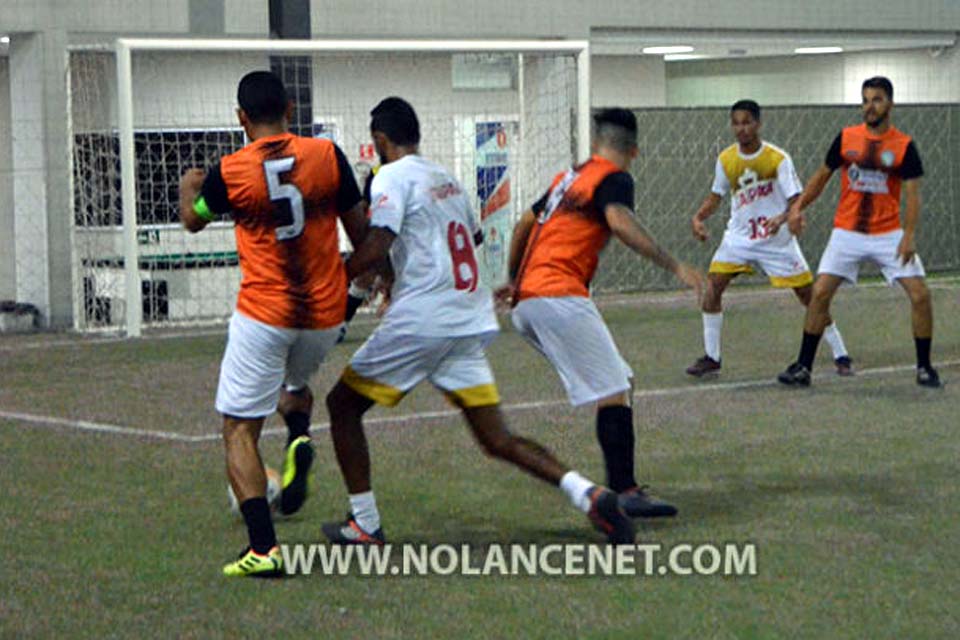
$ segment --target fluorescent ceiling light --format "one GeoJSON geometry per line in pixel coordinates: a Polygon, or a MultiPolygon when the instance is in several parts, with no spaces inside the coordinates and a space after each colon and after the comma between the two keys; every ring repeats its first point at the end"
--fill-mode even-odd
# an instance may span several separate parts
{"type": "Polygon", "coordinates": [[[795,49],[793,53],[800,54],[817,54],[838,53],[843,51],[843,48],[838,46],[818,46],[814,47],[800,47],[795,49]]]}
{"type": "Polygon", "coordinates": [[[668,54],[663,56],[664,61],[672,61],[693,60],[702,59],[707,57],[706,55],[685,53],[683,54],[668,54]]]}
{"type": "Polygon", "coordinates": [[[9,36],[0,36],[0,44],[9,44],[10,40],[9,36]]]}
{"type": "Polygon", "coordinates": [[[681,45],[679,46],[651,46],[642,48],[642,53],[647,54],[680,54],[694,52],[694,46],[681,45]]]}

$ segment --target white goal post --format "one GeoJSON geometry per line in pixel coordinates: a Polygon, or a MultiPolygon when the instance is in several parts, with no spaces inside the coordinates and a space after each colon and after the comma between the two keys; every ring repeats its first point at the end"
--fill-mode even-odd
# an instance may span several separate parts
{"type": "Polygon", "coordinates": [[[112,48],[72,47],[69,80],[73,203],[74,325],[79,331],[121,331],[134,338],[147,328],[218,323],[228,319],[240,280],[230,221],[216,222],[194,237],[182,230],[176,220],[176,177],[191,165],[207,167],[246,143],[235,116],[237,83],[245,72],[271,67],[282,76],[297,107],[296,133],[330,137],[343,149],[361,181],[375,163],[369,138],[369,110],[383,97],[396,94],[411,101],[421,120],[422,152],[455,172],[470,192],[492,240],[480,249],[484,276],[492,286],[504,276],[509,234],[517,215],[543,192],[553,174],[590,155],[590,70],[588,41],[542,40],[219,40],[122,38],[112,48]]]}

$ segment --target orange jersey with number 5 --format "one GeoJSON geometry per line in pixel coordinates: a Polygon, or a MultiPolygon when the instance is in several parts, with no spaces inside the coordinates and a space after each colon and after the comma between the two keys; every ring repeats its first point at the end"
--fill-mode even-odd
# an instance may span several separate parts
{"type": "Polygon", "coordinates": [[[237,304],[238,311],[254,319],[273,326],[308,329],[330,328],[344,321],[347,290],[346,272],[339,251],[336,197],[342,177],[335,145],[327,140],[301,137],[287,133],[262,138],[221,160],[220,169],[235,221],[235,233],[242,278],[237,304]]]}

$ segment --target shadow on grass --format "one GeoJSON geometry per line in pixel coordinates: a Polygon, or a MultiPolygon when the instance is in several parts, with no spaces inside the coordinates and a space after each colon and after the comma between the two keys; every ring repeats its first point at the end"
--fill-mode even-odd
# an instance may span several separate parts
{"type": "MultiPolygon", "coordinates": [[[[903,373],[904,379],[898,380],[897,384],[881,385],[860,385],[855,391],[858,402],[871,401],[895,402],[898,406],[898,410],[903,411],[907,405],[919,406],[934,402],[941,402],[954,400],[949,378],[951,373],[941,374],[941,380],[944,386],[938,389],[932,389],[920,386],[915,383],[915,374],[911,371],[903,373]]],[[[849,400],[851,388],[845,385],[820,385],[815,388],[815,394],[849,400]]]]}
{"type": "MultiPolygon", "coordinates": [[[[749,521],[752,516],[760,516],[782,508],[797,509],[797,500],[803,501],[832,497],[849,498],[856,504],[880,510],[915,511],[920,515],[927,509],[917,498],[917,488],[911,486],[918,474],[927,478],[937,475],[945,477],[956,473],[956,469],[940,464],[932,464],[911,471],[910,475],[901,477],[891,473],[872,475],[841,473],[822,475],[780,475],[773,477],[755,477],[728,478],[717,482],[715,487],[707,489],[692,489],[677,487],[670,490],[669,497],[678,505],[685,520],[696,520],[706,523],[715,522],[749,521]]],[[[658,529],[662,524],[655,521],[647,521],[658,529]]]]}

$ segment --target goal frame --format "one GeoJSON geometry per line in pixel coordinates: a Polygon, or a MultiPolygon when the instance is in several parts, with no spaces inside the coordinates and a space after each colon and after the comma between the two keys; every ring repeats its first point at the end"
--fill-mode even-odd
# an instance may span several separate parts
{"type": "Polygon", "coordinates": [[[586,160],[590,153],[590,48],[588,40],[443,40],[437,39],[403,40],[323,39],[311,40],[151,38],[118,38],[114,44],[117,78],[117,108],[121,181],[125,308],[124,329],[126,337],[139,337],[142,333],[142,294],[139,271],[136,169],[134,138],[134,109],[132,67],[132,57],[135,52],[220,52],[238,51],[296,55],[301,54],[344,52],[367,52],[494,53],[517,54],[521,61],[523,54],[569,54],[575,56],[577,81],[576,113],[577,155],[580,161],[586,160]]]}

